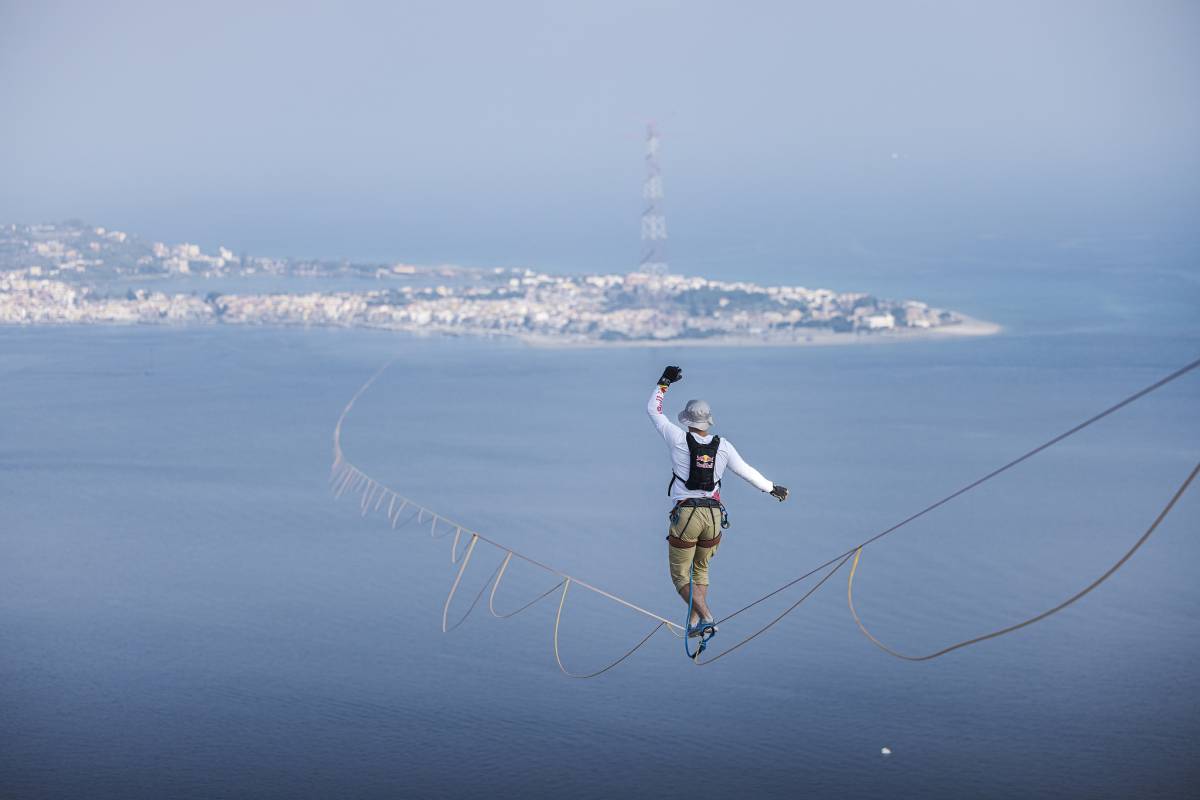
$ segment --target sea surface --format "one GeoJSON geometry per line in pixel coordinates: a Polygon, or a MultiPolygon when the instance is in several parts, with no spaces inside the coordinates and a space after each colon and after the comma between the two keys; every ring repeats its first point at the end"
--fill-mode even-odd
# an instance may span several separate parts
{"type": "MultiPolygon", "coordinates": [[[[1185,495],[1144,547],[1102,587],[1043,623],[927,663],[897,661],[859,634],[846,608],[845,569],[754,642],[704,668],[687,661],[680,640],[661,630],[627,662],[591,681],[563,677],[552,656],[556,593],[509,620],[491,618],[486,598],[457,630],[441,633],[442,605],[455,574],[448,538],[434,541],[415,523],[398,530],[328,488],[333,426],[347,400],[387,360],[398,359],[357,402],[342,432],[346,456],[367,473],[498,541],[674,620],[685,615],[666,573],[667,457],[643,409],[664,364],[682,364],[686,380],[668,394],[669,413],[694,396],[711,401],[720,433],[792,497],[781,506],[731,475],[724,485],[732,526],[712,566],[711,601],[719,616],[737,609],[1200,355],[1195,276],[1067,273],[996,277],[996,291],[933,280],[909,293],[1007,326],[1003,336],[829,348],[534,349],[513,342],[420,338],[373,331],[212,327],[0,329],[0,798],[429,797],[1192,797],[1200,786],[1200,486],[1185,495]]],[[[1145,531],[1200,457],[1200,373],[1190,374],[865,549],[854,599],[871,632],[897,649],[920,654],[1051,608],[1103,572],[1145,531]]],[[[572,587],[562,615],[561,656],[571,671],[594,671],[630,648],[654,623],[605,599],[572,587]]],[[[814,584],[811,577],[723,625],[707,654],[718,654],[772,620],[814,584]]],[[[495,600],[501,613],[519,607],[559,579],[514,561],[495,600]]],[[[449,614],[457,620],[502,560],[502,551],[479,544],[449,614]]],[[[904,295],[901,280],[880,294],[904,295]]]]}

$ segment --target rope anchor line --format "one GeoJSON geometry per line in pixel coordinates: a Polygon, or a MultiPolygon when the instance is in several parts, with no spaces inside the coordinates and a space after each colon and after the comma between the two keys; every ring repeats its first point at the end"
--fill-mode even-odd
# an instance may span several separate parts
{"type": "Polygon", "coordinates": [[[866,628],[855,608],[853,600],[853,584],[863,547],[855,551],[847,585],[847,600],[850,612],[858,628],[871,643],[890,655],[903,660],[917,662],[931,660],[968,646],[1011,633],[1045,619],[1069,606],[1098,587],[1124,565],[1150,537],[1170,512],[1200,472],[1200,464],[1198,462],[1149,527],[1129,549],[1105,572],[1082,589],[1051,609],[1019,622],[975,637],[958,642],[926,655],[914,656],[901,653],[884,644],[866,628]]]}
{"type": "MultiPolygon", "coordinates": [[[[343,424],[358,399],[401,357],[394,358],[383,365],[363,384],[344,407],[333,431],[333,461],[330,474],[330,488],[336,500],[348,492],[358,494],[362,517],[384,509],[391,528],[396,531],[414,521],[421,525],[429,515],[429,537],[440,540],[453,532],[451,563],[459,566],[443,607],[442,630],[447,633],[463,625],[490,586],[488,605],[491,615],[500,619],[515,617],[561,588],[553,632],[554,657],[559,668],[566,676],[583,679],[596,677],[618,666],[640,649],[663,627],[679,639],[687,636],[686,627],[489,538],[414,501],[373,478],[346,459],[340,442],[343,424]],[[560,653],[559,631],[568,592],[572,584],[633,610],[657,623],[636,645],[607,665],[592,673],[573,673],[564,666],[560,653]],[[495,595],[514,556],[560,579],[557,583],[512,612],[501,614],[495,610],[495,595]],[[448,624],[450,607],[478,543],[485,542],[505,554],[502,562],[483,585],[464,614],[452,625],[448,624]],[[469,536],[466,546],[459,552],[461,536],[469,536]],[[403,511],[411,507],[412,514],[400,523],[403,511]]],[[[1200,367],[1199,358],[1102,411],[812,569],[782,585],[717,621],[720,625],[825,569],[824,575],[795,602],[761,628],[709,659],[692,659],[699,666],[707,665],[735,652],[767,631],[807,600],[847,563],[852,561],[847,581],[848,607],[859,631],[875,646],[894,657],[909,661],[928,661],[960,649],[1019,630],[1059,612],[1091,592],[1120,569],[1151,536],[1200,473],[1198,462],[1145,532],[1119,560],[1090,584],[1053,608],[1012,625],[957,643],[920,657],[904,654],[883,643],[867,629],[853,603],[853,585],[864,548],[874,543],[1119,410],[1200,367]]]]}

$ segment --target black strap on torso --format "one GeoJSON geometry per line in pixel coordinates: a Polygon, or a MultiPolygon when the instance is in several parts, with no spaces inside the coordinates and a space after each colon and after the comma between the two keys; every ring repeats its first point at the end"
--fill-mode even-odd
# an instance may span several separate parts
{"type": "Polygon", "coordinates": [[[718,487],[720,482],[715,479],[715,470],[717,454],[721,441],[719,436],[714,435],[709,443],[703,445],[697,441],[690,431],[685,438],[689,451],[689,473],[686,479],[681,478],[673,473],[667,491],[669,497],[675,480],[683,480],[687,489],[695,491],[712,491],[718,487]]]}

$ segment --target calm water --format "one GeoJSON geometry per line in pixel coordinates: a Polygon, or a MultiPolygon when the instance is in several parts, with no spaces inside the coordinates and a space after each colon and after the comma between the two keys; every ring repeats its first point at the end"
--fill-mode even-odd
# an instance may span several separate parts
{"type": "MultiPolygon", "coordinates": [[[[688,378],[669,401],[704,395],[714,406],[719,427],[765,475],[794,489],[782,507],[731,477],[726,493],[734,527],[712,568],[717,613],[734,609],[1200,354],[1200,341],[1177,293],[1165,305],[1180,312],[1156,327],[1154,306],[1091,306],[1053,336],[1039,322],[987,340],[853,348],[545,351],[498,343],[413,339],[354,331],[78,329],[0,330],[0,795],[7,797],[682,797],[698,791],[717,797],[1189,796],[1200,782],[1195,751],[1199,739],[1200,491],[1191,491],[1140,553],[1106,585],[1069,610],[1031,629],[923,664],[899,662],[870,646],[850,621],[841,574],[756,644],[698,671],[663,632],[625,665],[592,682],[561,677],[551,655],[552,598],[511,620],[492,620],[483,608],[450,636],[439,632],[441,605],[452,576],[448,543],[361,517],[353,500],[333,501],[326,487],[332,426],[345,400],[388,357],[402,356],[350,416],[343,442],[351,459],[436,509],[641,604],[682,618],[665,567],[665,457],[642,408],[663,363],[683,363],[688,378]]],[[[877,635],[915,653],[1037,613],[1079,589],[1125,552],[1200,457],[1200,375],[1192,375],[867,550],[855,596],[877,635]]],[[[562,641],[567,665],[583,672],[613,658],[648,630],[635,614],[572,591],[562,641]]],[[[807,582],[722,627],[716,651],[766,622],[812,584],[807,582]]],[[[513,568],[498,599],[503,611],[554,583],[529,568],[513,568]]],[[[460,612],[500,559],[480,548],[460,598],[460,612]]]]}

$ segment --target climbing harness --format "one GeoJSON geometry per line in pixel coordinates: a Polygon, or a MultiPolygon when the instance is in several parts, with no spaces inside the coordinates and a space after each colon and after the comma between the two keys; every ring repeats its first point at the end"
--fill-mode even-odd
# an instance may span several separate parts
{"type": "MultiPolygon", "coordinates": [[[[679,529],[684,532],[689,527],[697,508],[707,508],[712,519],[714,529],[718,526],[715,517],[715,509],[719,508],[721,513],[720,530],[729,528],[728,516],[725,508],[720,502],[710,498],[690,498],[676,504],[670,513],[669,518],[673,526],[678,523],[680,516],[679,508],[689,507],[688,521],[679,529]]],[[[723,535],[719,530],[717,535],[709,539],[702,539],[688,540],[670,533],[665,537],[670,546],[679,549],[706,549],[713,548],[720,544],[723,535]]],[[[689,567],[694,571],[694,563],[689,567]]]]}
{"type": "MultiPolygon", "coordinates": [[[[729,522],[727,510],[720,501],[713,498],[688,498],[678,502],[669,513],[669,519],[673,526],[680,520],[680,508],[689,508],[688,522],[680,529],[685,531],[690,524],[697,508],[706,508],[713,519],[713,528],[718,527],[715,514],[718,508],[721,515],[719,526],[722,531],[729,528],[729,522]]],[[[703,548],[712,548],[720,543],[722,535],[719,531],[716,536],[710,539],[687,540],[669,533],[666,538],[671,546],[682,549],[703,548]]]]}
{"type": "MultiPolygon", "coordinates": [[[[341,444],[342,426],[356,402],[400,356],[384,364],[360,387],[341,412],[333,431],[333,461],[330,480],[335,499],[348,492],[358,495],[362,516],[385,509],[391,529],[428,522],[432,539],[454,534],[450,562],[460,565],[443,608],[443,631],[450,631],[463,623],[491,585],[488,607],[493,615],[503,619],[519,614],[561,588],[553,632],[554,656],[560,670],[569,677],[593,678],[621,664],[663,628],[685,641],[685,650],[695,665],[708,665],[742,648],[785,618],[852,560],[847,589],[848,606],[857,627],[870,642],[894,657],[912,661],[925,661],[1024,628],[1063,610],[1099,586],[1125,564],[1151,536],[1200,473],[1198,462],[1143,534],[1121,558],[1094,581],[1053,608],[1015,624],[949,646],[924,656],[911,656],[890,648],[869,632],[853,603],[853,583],[865,548],[1132,403],[1200,367],[1200,358],[1186,365],[887,528],[715,622],[720,625],[824,570],[815,585],[768,623],[706,661],[699,658],[712,636],[703,637],[694,656],[687,643],[691,613],[691,575],[689,579],[689,615],[683,626],[616,595],[508,547],[416,503],[374,479],[346,459],[341,444]],[[564,666],[559,649],[559,630],[568,592],[573,584],[625,607],[656,623],[644,637],[617,659],[590,673],[573,673],[564,666]],[[556,584],[508,614],[497,614],[494,602],[501,581],[514,557],[560,579],[556,584]],[[503,561],[460,619],[451,626],[448,621],[449,608],[478,544],[482,542],[504,553],[503,561]],[[470,537],[460,553],[459,544],[463,535],[470,537]]],[[[722,528],[729,526],[722,506],[722,528]]]]}
{"type": "Polygon", "coordinates": [[[698,547],[702,549],[711,548],[719,544],[721,540],[721,533],[711,539],[689,541],[671,534],[666,537],[671,546],[680,549],[693,549],[698,547]]]}

